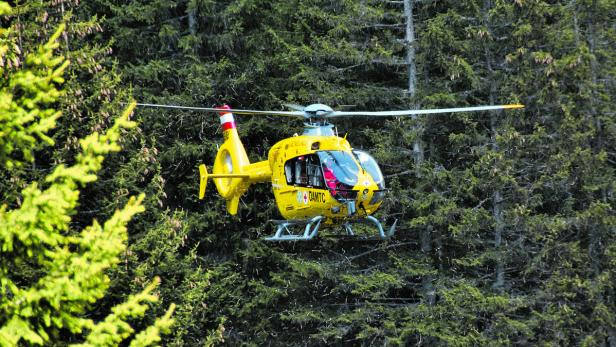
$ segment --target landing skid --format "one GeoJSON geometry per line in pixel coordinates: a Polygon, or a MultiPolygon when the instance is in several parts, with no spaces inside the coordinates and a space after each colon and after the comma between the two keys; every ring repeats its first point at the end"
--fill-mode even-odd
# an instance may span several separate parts
{"type": "Polygon", "coordinates": [[[372,216],[367,216],[363,219],[354,220],[350,221],[347,221],[343,226],[349,236],[355,236],[354,232],[352,228],[352,224],[360,223],[367,224],[371,223],[375,225],[379,234],[380,239],[384,240],[389,238],[394,235],[397,223],[397,218],[394,222],[390,228],[387,232],[385,232],[381,223],[378,219],[372,216]]]}
{"type": "Polygon", "coordinates": [[[304,241],[311,240],[317,235],[321,222],[325,218],[322,216],[317,216],[307,220],[293,220],[273,221],[276,225],[276,230],[275,235],[264,239],[267,241],[304,241]],[[290,228],[298,225],[303,225],[305,226],[303,234],[294,234],[290,228]]]}
{"type": "MultiPolygon", "coordinates": [[[[318,234],[319,228],[324,218],[323,216],[317,216],[310,219],[304,220],[288,220],[272,221],[276,226],[276,231],[273,236],[265,238],[266,241],[306,241],[313,240],[318,234]],[[293,233],[292,229],[295,226],[304,226],[303,233],[293,233]]],[[[372,216],[367,216],[366,218],[347,221],[342,225],[348,236],[354,237],[355,235],[352,225],[357,223],[374,224],[377,229],[380,239],[383,240],[390,238],[395,232],[397,221],[397,219],[386,233],[382,225],[379,220],[372,216]]]]}

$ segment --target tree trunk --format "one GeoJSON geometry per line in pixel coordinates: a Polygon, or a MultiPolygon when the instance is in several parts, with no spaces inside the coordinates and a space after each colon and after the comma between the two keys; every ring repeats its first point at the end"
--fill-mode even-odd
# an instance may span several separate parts
{"type": "Polygon", "coordinates": [[[494,192],[493,201],[493,216],[495,220],[495,247],[498,253],[495,271],[495,281],[493,286],[498,292],[502,292],[504,287],[505,282],[504,269],[504,265],[502,257],[501,247],[502,243],[502,235],[504,230],[503,209],[502,204],[503,200],[501,192],[498,190],[494,192]]]}
{"type": "MultiPolygon", "coordinates": [[[[65,42],[67,55],[70,50],[68,35],[68,29],[65,29],[62,34],[64,40],[65,42]]],[[[64,1],[61,1],[60,4],[62,17],[64,18],[65,10],[64,5],[64,1]]]]}
{"type": "MultiPolygon", "coordinates": [[[[406,63],[408,70],[408,82],[406,91],[412,103],[411,108],[417,108],[418,106],[415,100],[417,88],[417,78],[415,58],[415,33],[413,17],[414,0],[404,0],[404,13],[406,24],[405,36],[406,56],[406,63]]],[[[420,138],[421,132],[420,126],[414,124],[413,129],[416,132],[417,136],[413,144],[413,149],[416,172],[416,176],[419,177],[420,173],[420,167],[423,162],[424,154],[423,145],[420,138]]],[[[417,117],[412,117],[415,122],[417,117]]]]}
{"type": "Polygon", "coordinates": [[[197,32],[197,18],[196,20],[197,13],[196,4],[192,1],[188,3],[187,16],[188,14],[188,21],[189,31],[191,35],[196,36],[197,32]]]}
{"type": "MultiPolygon", "coordinates": [[[[425,275],[422,280],[422,287],[424,294],[424,299],[428,305],[434,305],[436,296],[434,287],[433,282],[433,276],[429,275],[425,275]]],[[[432,235],[431,235],[433,230],[432,226],[427,226],[420,234],[420,242],[421,250],[424,255],[425,259],[430,259],[430,254],[432,251],[432,247],[431,243],[432,235]]]]}
{"type": "MultiPolygon", "coordinates": [[[[505,227],[503,213],[503,204],[504,200],[500,189],[496,189],[493,194],[492,199],[493,204],[492,213],[495,225],[494,226],[494,245],[497,255],[495,270],[495,280],[493,284],[493,287],[497,292],[502,293],[505,285],[505,279],[503,257],[501,247],[502,249],[502,238],[505,227]]],[[[496,141],[497,128],[495,111],[491,111],[490,117],[491,123],[491,135],[490,140],[492,149],[496,151],[500,150],[496,141]]],[[[490,76],[491,82],[490,93],[489,97],[490,105],[494,105],[494,84],[490,76]]],[[[490,70],[490,74],[492,74],[490,59],[488,59],[488,65],[490,70]]]]}
{"type": "MultiPolygon", "coordinates": [[[[417,104],[415,99],[417,88],[417,78],[415,56],[415,31],[413,17],[414,0],[404,0],[404,13],[406,25],[405,35],[406,57],[406,63],[408,70],[408,75],[407,94],[412,103],[411,108],[417,108],[417,104]]],[[[414,162],[416,171],[415,176],[420,179],[421,173],[421,165],[423,164],[424,156],[423,145],[421,141],[421,128],[417,123],[416,117],[413,117],[414,124],[412,129],[416,134],[416,138],[413,143],[414,162]]],[[[430,254],[432,250],[432,227],[428,227],[420,232],[420,245],[422,253],[426,259],[430,259],[430,254]]],[[[435,300],[435,293],[433,285],[433,279],[431,275],[425,275],[422,280],[422,285],[424,298],[429,305],[433,305],[435,300]]]]}
{"type": "MultiPolygon", "coordinates": [[[[501,248],[502,246],[502,238],[504,230],[503,205],[504,201],[502,191],[497,188],[493,193],[492,200],[493,204],[492,215],[495,223],[494,230],[494,245],[497,255],[495,270],[495,280],[492,287],[498,292],[502,293],[505,286],[505,279],[503,257],[501,248]]],[[[484,47],[484,51],[486,63],[486,67],[488,72],[489,94],[489,101],[490,105],[495,105],[496,84],[494,80],[493,59],[492,55],[486,43],[484,47]]],[[[494,111],[490,111],[490,145],[495,152],[500,150],[496,142],[497,126],[497,113],[494,111]]],[[[488,13],[492,5],[491,0],[484,0],[482,11],[483,23],[490,32],[488,13]]]]}
{"type": "MultiPolygon", "coordinates": [[[[591,120],[588,121],[593,124],[595,128],[595,136],[588,142],[595,156],[603,149],[603,126],[597,108],[601,101],[598,91],[599,85],[599,68],[596,56],[596,34],[597,26],[593,20],[593,16],[589,14],[587,26],[587,40],[589,51],[593,57],[590,62],[591,85],[590,112],[591,120]]],[[[591,223],[588,228],[589,236],[588,254],[595,277],[599,277],[604,270],[602,262],[602,257],[605,249],[604,242],[604,233],[608,233],[608,226],[599,221],[598,223],[591,223]]],[[[607,346],[612,347],[616,347],[616,330],[609,325],[605,325],[607,346]]],[[[601,201],[605,203],[609,203],[607,188],[601,188],[601,201]]],[[[603,292],[598,293],[597,301],[608,306],[603,292]]],[[[577,34],[578,29],[577,16],[577,9],[573,8],[575,30],[577,34]]],[[[591,13],[598,13],[596,0],[592,2],[592,8],[591,13]]]]}
{"type": "Polygon", "coordinates": [[[404,0],[404,14],[406,22],[405,40],[406,52],[406,62],[408,69],[408,87],[407,91],[410,98],[414,98],[416,94],[417,79],[416,75],[415,52],[415,34],[413,18],[413,10],[414,0],[404,0]]]}
{"type": "Polygon", "coordinates": [[[578,20],[576,5],[576,1],[572,0],[570,4],[571,4],[571,8],[573,15],[573,19],[574,35],[576,47],[579,47],[580,37],[580,31],[579,27],[578,20]]]}

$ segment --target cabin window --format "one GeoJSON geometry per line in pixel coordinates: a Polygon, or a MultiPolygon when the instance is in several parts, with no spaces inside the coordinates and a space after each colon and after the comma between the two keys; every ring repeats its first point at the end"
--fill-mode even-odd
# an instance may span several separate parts
{"type": "Polygon", "coordinates": [[[307,180],[306,178],[305,171],[305,159],[302,157],[300,157],[295,160],[294,184],[301,185],[305,185],[307,180]]]}
{"type": "Polygon", "coordinates": [[[296,157],[291,159],[286,162],[284,167],[287,184],[292,185],[305,187],[324,188],[323,176],[318,155],[310,154],[312,155],[305,155],[296,157]]]}
{"type": "Polygon", "coordinates": [[[292,184],[293,182],[293,176],[294,178],[293,171],[294,169],[293,162],[289,161],[287,161],[284,166],[286,179],[287,184],[292,184]]]}

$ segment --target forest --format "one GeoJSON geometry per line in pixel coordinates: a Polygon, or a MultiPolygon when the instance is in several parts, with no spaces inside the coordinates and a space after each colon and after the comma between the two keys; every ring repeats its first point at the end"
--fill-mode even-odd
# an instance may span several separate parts
{"type": "MultiPolygon", "coordinates": [[[[21,0],[0,5],[0,346],[148,346],[331,346],[616,346],[616,0],[85,0],[21,0]],[[376,216],[389,226],[397,219],[397,232],[391,239],[379,241],[336,237],[326,230],[315,241],[274,243],[263,240],[275,230],[269,221],[281,218],[269,183],[253,185],[242,198],[237,215],[230,215],[212,183],[204,200],[198,200],[200,163],[211,167],[223,138],[218,114],[136,106],[134,102],[205,107],[227,104],[237,109],[288,110],[284,105],[323,103],[335,109],[381,111],[524,103],[524,109],[382,118],[352,117],[335,119],[336,131],[358,149],[371,153],[384,173],[388,193],[376,216]]],[[[236,115],[237,128],[251,162],[266,160],[271,146],[303,129],[301,118],[236,115]]]]}

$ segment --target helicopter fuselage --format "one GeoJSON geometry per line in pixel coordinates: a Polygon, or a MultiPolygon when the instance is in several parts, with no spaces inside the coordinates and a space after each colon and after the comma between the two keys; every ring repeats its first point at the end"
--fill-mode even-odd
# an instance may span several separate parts
{"type": "Polygon", "coordinates": [[[325,216],[325,223],[330,224],[345,220],[364,217],[375,212],[381,204],[384,196],[384,184],[382,176],[373,159],[364,152],[354,151],[346,139],[333,135],[300,135],[279,141],[269,151],[268,160],[271,171],[272,188],[280,214],[286,219],[306,219],[318,216],[325,216]],[[361,161],[371,160],[372,167],[361,161]],[[375,166],[378,172],[373,171],[375,166]]]}
{"type": "Polygon", "coordinates": [[[220,117],[223,124],[223,135],[225,140],[219,149],[215,159],[212,174],[208,174],[204,165],[200,165],[200,198],[203,198],[208,177],[213,179],[220,195],[227,200],[227,211],[236,215],[240,197],[252,184],[263,183],[270,181],[277,206],[284,220],[306,220],[319,216],[325,224],[339,224],[356,219],[362,219],[374,213],[382,203],[385,193],[384,179],[376,161],[366,152],[354,150],[346,139],[339,137],[334,133],[332,125],[324,122],[316,122],[306,123],[303,134],[284,139],[278,142],[270,149],[267,160],[250,163],[243,145],[235,128],[234,120],[225,113],[220,117]]]}

